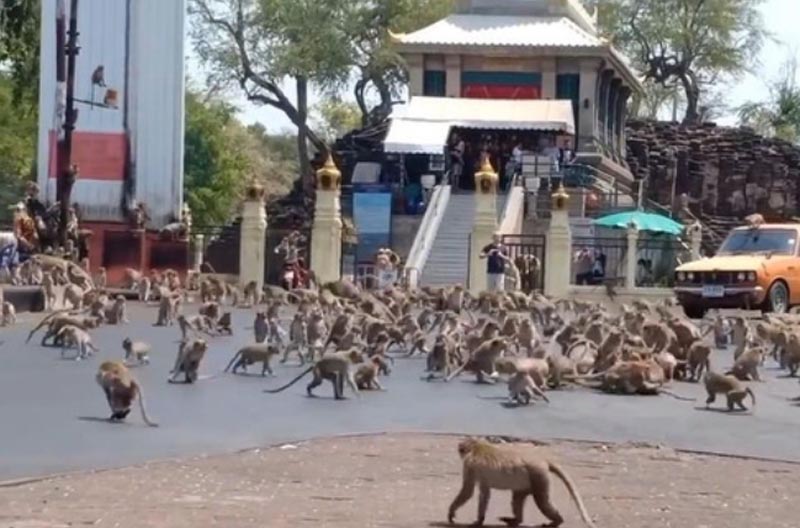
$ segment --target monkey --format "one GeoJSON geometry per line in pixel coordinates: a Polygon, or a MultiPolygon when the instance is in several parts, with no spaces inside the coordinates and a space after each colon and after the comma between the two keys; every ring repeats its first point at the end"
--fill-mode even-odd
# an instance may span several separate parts
{"type": "Polygon", "coordinates": [[[512,403],[520,403],[526,405],[530,403],[531,398],[538,396],[549,403],[548,399],[542,390],[527,371],[518,371],[508,380],[509,400],[512,403]]]}
{"type": "Polygon", "coordinates": [[[659,353],[652,357],[656,362],[664,371],[664,376],[666,381],[671,381],[675,378],[676,372],[676,368],[678,365],[678,361],[673,354],[666,351],[662,351],[659,353]]]}
{"type": "Polygon", "coordinates": [[[763,225],[765,221],[764,217],[761,214],[755,213],[747,216],[744,220],[746,224],[749,228],[756,229],[763,225]]]}
{"type": "Polygon", "coordinates": [[[139,383],[133,378],[128,369],[121,361],[105,361],[100,365],[95,379],[105,393],[112,414],[108,421],[124,421],[130,412],[133,400],[138,398],[143,421],[149,426],[157,428],[158,424],[150,420],[146,411],[143,392],[139,383]]]}
{"type": "Polygon", "coordinates": [[[0,326],[4,327],[9,326],[16,324],[17,319],[15,306],[11,302],[5,301],[0,305],[1,309],[0,326]]]}
{"type": "Polygon", "coordinates": [[[142,274],[138,271],[131,268],[125,268],[125,277],[128,282],[128,289],[132,290],[136,290],[142,279],[142,274]]]}
{"type": "Polygon", "coordinates": [[[709,331],[713,331],[714,341],[715,347],[719,350],[723,350],[728,346],[730,337],[732,330],[728,320],[717,313],[714,318],[711,327],[703,334],[703,338],[709,331]]]}
{"type": "Polygon", "coordinates": [[[523,372],[529,375],[538,387],[544,387],[549,376],[549,364],[545,359],[527,358],[500,358],[496,360],[495,365],[496,370],[500,374],[512,376],[519,372],[523,372]]]}
{"type": "Polygon", "coordinates": [[[258,285],[256,281],[249,281],[245,286],[243,292],[243,307],[251,307],[257,305],[259,300],[258,295],[258,285]]]}
{"type": "Polygon", "coordinates": [[[94,278],[94,283],[96,288],[101,290],[107,288],[107,271],[105,267],[99,267],[96,274],[94,278]]]}
{"type": "Polygon", "coordinates": [[[188,270],[186,276],[186,283],[188,291],[198,291],[200,282],[200,272],[193,270],[188,270]]]}
{"type": "MultiPolygon", "coordinates": [[[[442,373],[443,379],[447,379],[451,375],[452,359],[456,347],[456,343],[452,337],[441,334],[436,337],[434,345],[432,349],[428,354],[426,360],[426,370],[429,374],[426,381],[429,381],[435,378],[435,373],[442,373]]],[[[424,336],[422,336],[422,345],[424,348],[424,336]]]]}
{"type": "Polygon", "coordinates": [[[289,337],[290,341],[289,345],[285,348],[283,357],[281,363],[287,362],[290,352],[297,352],[301,366],[305,364],[305,359],[304,352],[308,347],[308,339],[307,322],[305,316],[301,311],[297,311],[294,316],[289,329],[289,337]]]}
{"type": "Polygon", "coordinates": [[[762,363],[763,351],[760,347],[751,347],[742,353],[736,360],[732,368],[724,375],[732,375],[741,381],[761,381],[757,368],[762,363]]]}
{"type": "Polygon", "coordinates": [[[558,465],[551,461],[523,455],[510,447],[493,445],[481,439],[468,438],[458,443],[458,452],[463,464],[463,480],[461,489],[448,509],[448,523],[453,524],[457,510],[471,498],[477,484],[480,494],[477,520],[472,526],[483,526],[492,489],[507,490],[512,491],[512,517],[503,517],[499,519],[509,526],[516,527],[522,524],[525,499],[531,494],[540,512],[552,522],[548,526],[555,528],[564,523],[563,517],[550,501],[550,472],[563,482],[576,505],[583,522],[590,528],[595,528],[575,484],[566,472],[558,465]]]}
{"type": "MultiPolygon", "coordinates": [[[[140,302],[146,303],[150,302],[152,294],[152,280],[148,277],[145,276],[141,277],[136,286],[138,290],[138,297],[140,302]]],[[[163,300],[163,294],[162,297],[163,300]]]]}
{"type": "Polygon", "coordinates": [[[189,332],[195,333],[202,332],[210,336],[206,317],[202,315],[198,315],[186,317],[185,315],[181,314],[176,318],[181,331],[182,341],[186,341],[189,332]]]}
{"type": "Polygon", "coordinates": [[[738,359],[741,354],[745,351],[750,335],[749,327],[744,317],[737,317],[731,330],[731,340],[734,346],[734,360],[738,359]]]}
{"type": "Polygon", "coordinates": [[[229,298],[231,307],[236,307],[240,305],[241,299],[241,293],[238,287],[234,285],[230,284],[226,284],[226,294],[229,298]]]}
{"type": "Polygon", "coordinates": [[[722,375],[709,370],[704,377],[704,382],[708,397],[706,401],[706,408],[708,408],[715,400],[717,394],[724,394],[727,399],[727,403],[728,411],[733,411],[736,405],[742,410],[747,410],[743,403],[744,398],[749,394],[752,401],[752,405],[755,406],[755,396],[751,389],[747,387],[738,379],[734,376],[730,375],[722,375]]]}
{"type": "Polygon", "coordinates": [[[82,308],[83,298],[84,291],[81,288],[74,284],[70,284],[65,287],[63,294],[63,303],[65,307],[69,303],[74,310],[79,310],[82,308]]]}
{"type": "Polygon", "coordinates": [[[126,300],[124,296],[118,295],[114,301],[113,305],[104,309],[104,320],[110,325],[124,324],[129,322],[127,318],[126,300]]]}
{"type": "Polygon", "coordinates": [[[60,328],[55,337],[61,342],[61,357],[64,358],[66,349],[69,345],[77,350],[76,362],[87,358],[94,353],[100,351],[93,344],[91,340],[91,336],[84,330],[76,326],[70,325],[65,325],[60,328]]]}
{"type": "Polygon", "coordinates": [[[125,358],[126,365],[130,359],[135,359],[139,365],[145,364],[149,364],[149,354],[151,351],[151,346],[145,342],[137,341],[133,341],[128,337],[123,340],[122,347],[125,352],[125,358]]]}
{"type": "Polygon", "coordinates": [[[210,327],[215,327],[217,322],[220,317],[221,313],[220,304],[216,302],[208,302],[201,305],[198,309],[198,313],[203,316],[206,317],[211,324],[210,327]]]}
{"type": "Polygon", "coordinates": [[[242,368],[246,371],[248,366],[260,362],[262,363],[262,371],[261,375],[265,376],[267,372],[271,375],[275,375],[270,365],[271,358],[278,355],[279,351],[277,347],[273,345],[258,344],[246,346],[238,350],[223,372],[228,372],[233,366],[233,373],[236,374],[238,369],[242,368]]]}
{"type": "Polygon", "coordinates": [[[308,353],[309,357],[309,361],[315,360],[317,356],[317,351],[321,355],[324,350],[324,340],[327,330],[324,316],[319,311],[311,314],[306,328],[308,353]]]}
{"type": "Polygon", "coordinates": [[[381,356],[377,355],[371,357],[366,363],[359,365],[354,375],[355,383],[359,390],[385,390],[379,381],[378,377],[381,371],[388,371],[388,366],[385,361],[381,356]]]}
{"type": "Polygon", "coordinates": [[[508,344],[507,338],[495,338],[482,344],[475,350],[467,361],[448,376],[444,381],[449,381],[456,376],[463,370],[473,371],[476,375],[478,383],[493,383],[493,381],[488,381],[495,373],[495,361],[507,350],[508,344]]]}
{"type": "Polygon", "coordinates": [[[90,317],[82,318],[76,316],[70,315],[68,311],[61,311],[59,312],[54,312],[43,319],[29,334],[26,343],[28,343],[35,333],[41,328],[47,325],[47,330],[41,341],[41,345],[45,346],[48,339],[53,338],[53,345],[60,346],[63,340],[57,336],[62,327],[69,325],[77,327],[83,330],[87,330],[98,327],[98,320],[90,317]]]}
{"type": "Polygon", "coordinates": [[[526,351],[529,355],[534,353],[534,351],[539,340],[537,331],[531,319],[526,317],[522,321],[519,327],[519,330],[517,334],[517,344],[518,352],[526,351]]]}
{"type": "Polygon", "coordinates": [[[561,354],[549,354],[546,359],[549,368],[548,387],[556,389],[562,387],[562,381],[567,377],[576,377],[579,373],[575,361],[571,358],[561,354]]]}
{"type": "Polygon", "coordinates": [[[278,393],[292,386],[307,374],[313,372],[313,379],[307,387],[307,396],[314,397],[312,390],[322,384],[323,380],[329,380],[333,386],[335,399],[339,400],[344,399],[344,383],[346,382],[357,397],[359,396],[359,391],[356,385],[351,365],[363,362],[363,355],[354,350],[350,351],[326,354],[290,382],[279,388],[263,391],[269,393],[278,393]]]}
{"type": "Polygon", "coordinates": [[[349,331],[352,325],[352,315],[345,313],[337,316],[332,326],[327,339],[323,347],[323,351],[327,350],[331,343],[332,343],[338,347],[340,341],[349,331]]]}
{"type": "Polygon", "coordinates": [[[44,292],[45,302],[44,310],[47,311],[54,309],[57,301],[57,298],[55,290],[55,286],[53,280],[52,272],[43,273],[42,287],[44,292]]]}
{"type": "Polygon", "coordinates": [[[232,322],[232,316],[231,312],[224,312],[216,323],[216,332],[221,335],[224,334],[231,336],[233,335],[232,322]]]}
{"type": "MultiPolygon", "coordinates": [[[[177,305],[179,302],[179,297],[171,295],[165,291],[163,291],[159,301],[157,320],[154,326],[170,326],[174,325],[177,309],[177,305]]],[[[185,331],[182,329],[185,338],[185,331]]]]}
{"type": "Polygon", "coordinates": [[[785,365],[789,370],[791,377],[795,377],[800,366],[800,337],[796,332],[788,333],[788,335],[784,349],[786,353],[782,354],[785,365]]]}
{"type": "Polygon", "coordinates": [[[706,371],[710,370],[710,364],[711,346],[700,341],[693,343],[689,350],[687,362],[688,362],[689,380],[693,382],[699,382],[705,368],[706,371]]]}
{"type": "Polygon", "coordinates": [[[460,314],[464,304],[464,289],[462,285],[457,285],[445,293],[443,292],[445,296],[445,305],[447,310],[460,314]]]}
{"type": "Polygon", "coordinates": [[[183,340],[180,345],[175,364],[170,374],[172,375],[168,380],[169,383],[175,383],[177,378],[180,373],[184,373],[185,378],[183,383],[191,384],[198,380],[198,374],[200,363],[206,354],[208,347],[207,342],[202,339],[196,339],[192,341],[183,340]]]}
{"type": "Polygon", "coordinates": [[[254,327],[255,341],[258,345],[264,343],[267,339],[270,330],[269,325],[266,319],[266,315],[264,311],[259,311],[255,313],[254,327]]]}

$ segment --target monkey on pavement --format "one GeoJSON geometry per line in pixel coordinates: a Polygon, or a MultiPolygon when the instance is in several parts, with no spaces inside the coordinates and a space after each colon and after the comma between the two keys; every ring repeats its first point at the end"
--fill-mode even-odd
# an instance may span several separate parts
{"type": "Polygon", "coordinates": [[[362,363],[364,355],[354,350],[347,352],[340,352],[324,355],[310,367],[284,386],[274,389],[263,391],[269,393],[278,393],[292,386],[307,374],[313,372],[313,379],[307,387],[307,394],[313,397],[312,390],[322,384],[323,380],[329,380],[333,385],[335,400],[344,399],[344,383],[346,382],[357,397],[359,393],[350,364],[362,363]]]}
{"type": "Polygon", "coordinates": [[[750,395],[754,407],[755,405],[755,396],[751,389],[743,384],[739,379],[732,375],[724,375],[711,371],[707,371],[704,377],[704,382],[708,397],[706,401],[706,408],[714,402],[717,394],[724,394],[727,399],[727,403],[728,411],[735,411],[734,406],[738,406],[741,410],[747,410],[743,403],[746,396],[750,395]]]}
{"type": "Polygon", "coordinates": [[[259,344],[245,346],[238,350],[223,372],[228,372],[233,366],[233,373],[236,374],[238,369],[242,368],[246,371],[248,366],[260,362],[262,363],[262,371],[261,375],[265,376],[268,371],[270,375],[274,375],[273,371],[270,365],[270,361],[273,356],[279,355],[279,350],[275,345],[259,344]]]}
{"type": "Polygon", "coordinates": [[[16,316],[16,310],[13,304],[7,301],[3,301],[0,306],[0,327],[10,326],[16,324],[17,317],[16,316]]]}
{"type": "Polygon", "coordinates": [[[185,377],[184,383],[191,384],[198,380],[198,374],[199,366],[208,348],[207,342],[201,339],[196,339],[192,341],[182,341],[180,345],[175,364],[171,372],[172,376],[167,380],[171,383],[175,383],[177,378],[180,373],[184,373],[185,377]]]}
{"type": "Polygon", "coordinates": [[[508,349],[508,340],[504,338],[494,338],[483,343],[473,352],[471,356],[465,363],[450,374],[444,381],[449,381],[456,376],[463,370],[467,370],[476,374],[478,383],[492,383],[489,379],[495,374],[495,362],[508,349]]]}
{"type": "Polygon", "coordinates": [[[361,390],[385,390],[378,380],[380,372],[388,372],[389,366],[381,355],[374,355],[366,363],[359,365],[354,376],[357,387],[361,390]]]}
{"type": "Polygon", "coordinates": [[[135,359],[139,365],[145,364],[149,364],[149,354],[151,351],[151,346],[145,342],[137,341],[133,341],[129,338],[125,338],[122,343],[123,350],[125,351],[125,360],[126,364],[130,359],[135,359]]]}
{"type": "Polygon", "coordinates": [[[85,359],[94,353],[100,351],[93,344],[91,340],[91,336],[83,329],[73,325],[64,325],[59,330],[55,336],[55,340],[60,341],[62,345],[61,352],[62,359],[65,351],[68,346],[74,347],[78,354],[74,360],[80,360],[85,359]]]}
{"type": "Polygon", "coordinates": [[[116,361],[106,361],[101,364],[96,375],[96,380],[104,392],[112,412],[109,421],[123,421],[130,412],[133,400],[138,398],[142,417],[145,423],[152,427],[158,427],[157,423],[151,421],[146,412],[143,394],[140,386],[123,363],[116,361]]]}
{"type": "Polygon", "coordinates": [[[547,397],[539,386],[535,382],[529,373],[525,371],[518,371],[508,380],[509,399],[512,403],[516,402],[521,404],[528,405],[534,396],[538,396],[547,402],[549,402],[547,397]]]}
{"type": "Polygon", "coordinates": [[[459,442],[458,451],[463,463],[463,483],[460,491],[448,509],[448,521],[452,524],[458,509],[472,497],[476,484],[479,488],[479,504],[477,521],[471,526],[483,526],[492,489],[512,491],[512,517],[501,517],[500,520],[512,527],[521,525],[523,521],[524,504],[527,497],[531,494],[536,505],[543,515],[551,521],[550,527],[558,527],[565,521],[560,513],[552,504],[550,498],[550,472],[559,478],[565,485],[570,495],[576,504],[582,520],[591,528],[595,528],[575,484],[564,470],[552,461],[525,456],[510,447],[493,445],[483,440],[471,438],[459,442]]]}

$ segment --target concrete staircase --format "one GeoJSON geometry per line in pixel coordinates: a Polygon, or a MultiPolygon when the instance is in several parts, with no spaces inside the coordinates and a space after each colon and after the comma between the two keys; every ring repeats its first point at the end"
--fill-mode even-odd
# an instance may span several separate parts
{"type": "MultiPolygon", "coordinates": [[[[455,284],[467,285],[468,277],[470,236],[473,226],[475,209],[474,194],[452,194],[423,271],[420,286],[439,286],[455,284]]],[[[499,219],[502,214],[506,195],[499,195],[497,209],[499,219]]]]}

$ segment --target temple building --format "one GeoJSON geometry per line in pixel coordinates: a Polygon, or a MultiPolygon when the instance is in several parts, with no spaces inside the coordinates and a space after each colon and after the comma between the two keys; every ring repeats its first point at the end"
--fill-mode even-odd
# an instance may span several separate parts
{"type": "MultiPolygon", "coordinates": [[[[587,12],[578,0],[457,0],[452,15],[411,33],[393,35],[399,51],[409,65],[409,104],[396,106],[383,150],[392,155],[411,156],[430,155],[432,159],[448,159],[455,148],[467,158],[462,172],[467,173],[480,163],[478,158],[490,151],[493,165],[501,174],[517,148],[540,153],[558,148],[562,154],[562,161],[594,167],[603,178],[631,184],[634,178],[626,165],[625,125],[628,100],[642,89],[639,79],[624,57],[599,35],[595,16],[587,12]],[[569,160],[564,160],[563,151],[569,152],[569,160]]],[[[435,172],[436,163],[422,168],[422,172],[435,172]]],[[[469,185],[470,175],[463,174],[464,187],[469,185]]]]}

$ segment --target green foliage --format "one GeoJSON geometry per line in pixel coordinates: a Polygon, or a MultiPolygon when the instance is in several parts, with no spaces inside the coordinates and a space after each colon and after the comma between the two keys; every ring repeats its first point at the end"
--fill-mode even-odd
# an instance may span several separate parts
{"type": "Polygon", "coordinates": [[[27,102],[35,102],[38,92],[39,64],[40,0],[0,0],[0,65],[8,66],[13,82],[13,95],[18,102],[25,98],[27,102]]]}
{"type": "Polygon", "coordinates": [[[699,104],[702,91],[723,76],[737,76],[749,70],[753,64],[767,35],[759,8],[764,0],[605,0],[597,3],[599,10],[599,22],[602,32],[631,58],[647,79],[664,86],[680,85],[686,96],[686,121],[696,121],[700,114],[699,104]]]}
{"type": "Polygon", "coordinates": [[[289,150],[287,160],[286,140],[280,139],[275,141],[259,127],[245,127],[235,117],[236,108],[218,100],[205,101],[197,93],[189,91],[186,96],[185,165],[185,184],[186,199],[192,209],[194,221],[199,225],[214,225],[228,222],[236,212],[245,187],[252,180],[259,180],[271,194],[286,194],[297,174],[293,150],[289,150]],[[279,145],[273,152],[272,145],[279,145]]]}
{"type": "Polygon", "coordinates": [[[742,126],[749,126],[761,134],[768,137],[776,137],[794,143],[800,143],[800,86],[797,81],[797,58],[791,57],[782,68],[781,75],[769,84],[770,98],[765,102],[750,102],[743,105],[738,108],[739,121],[742,126]]]}
{"type": "Polygon", "coordinates": [[[314,114],[312,122],[314,127],[327,142],[331,143],[345,134],[359,127],[361,123],[361,114],[358,107],[355,103],[343,101],[341,99],[333,97],[328,97],[321,100],[314,109],[314,114]]]}
{"type": "Polygon", "coordinates": [[[36,152],[37,118],[36,113],[27,104],[16,102],[13,95],[14,82],[10,75],[0,74],[0,221],[7,222],[10,218],[9,206],[20,199],[23,193],[24,182],[31,178],[35,160],[36,152]]]}

